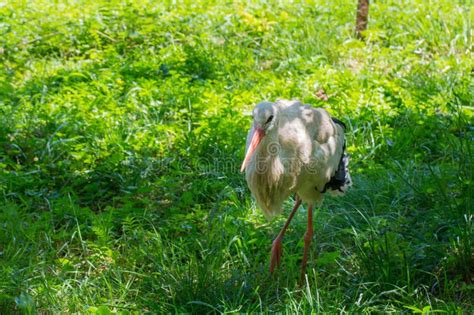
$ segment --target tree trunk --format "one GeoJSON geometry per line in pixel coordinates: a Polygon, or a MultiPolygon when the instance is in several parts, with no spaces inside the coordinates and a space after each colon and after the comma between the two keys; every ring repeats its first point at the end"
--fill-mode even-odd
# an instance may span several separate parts
{"type": "Polygon", "coordinates": [[[362,32],[367,29],[368,20],[369,6],[369,0],[358,0],[357,16],[356,21],[356,34],[357,38],[362,39],[363,39],[363,37],[362,32]]]}

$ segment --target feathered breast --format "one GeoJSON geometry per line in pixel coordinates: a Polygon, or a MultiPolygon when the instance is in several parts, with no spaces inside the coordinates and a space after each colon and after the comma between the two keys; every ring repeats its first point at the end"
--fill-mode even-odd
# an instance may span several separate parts
{"type": "Polygon", "coordinates": [[[246,170],[246,179],[249,187],[258,205],[263,211],[266,217],[270,218],[282,212],[282,205],[284,201],[290,195],[293,182],[295,177],[289,176],[288,163],[285,159],[280,144],[277,140],[265,139],[260,145],[251,160],[246,170]]]}

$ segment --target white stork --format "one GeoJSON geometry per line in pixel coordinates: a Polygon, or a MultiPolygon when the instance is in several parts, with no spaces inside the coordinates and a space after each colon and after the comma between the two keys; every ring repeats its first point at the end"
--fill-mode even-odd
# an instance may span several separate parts
{"type": "Polygon", "coordinates": [[[335,194],[343,194],[351,184],[348,168],[348,157],[344,154],[345,144],[344,132],[345,126],[341,121],[330,117],[327,111],[321,108],[314,108],[309,105],[304,105],[298,101],[280,100],[274,103],[270,102],[259,103],[253,110],[253,123],[247,138],[246,154],[240,171],[246,171],[246,181],[257,203],[267,218],[282,213],[282,203],[291,195],[295,193],[295,204],[284,226],[273,242],[271,252],[270,272],[273,273],[275,267],[279,265],[282,254],[282,240],[285,232],[299,206],[303,202],[308,203],[308,217],[307,228],[304,238],[304,252],[301,269],[301,276],[304,276],[310,244],[313,236],[312,213],[313,205],[321,203],[325,192],[331,192],[335,194]]]}

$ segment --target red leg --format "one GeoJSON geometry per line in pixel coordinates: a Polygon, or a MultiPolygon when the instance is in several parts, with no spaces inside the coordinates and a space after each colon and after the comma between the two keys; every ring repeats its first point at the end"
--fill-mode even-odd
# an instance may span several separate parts
{"type": "Polygon", "coordinates": [[[285,224],[280,232],[273,242],[271,252],[270,273],[273,273],[275,267],[279,265],[280,263],[281,258],[282,254],[282,241],[284,234],[296,212],[301,203],[301,202],[300,198],[296,195],[296,199],[295,204],[285,224]]]}
{"type": "Polygon", "coordinates": [[[312,239],[313,234],[312,211],[312,204],[308,204],[308,215],[307,230],[304,237],[304,253],[301,268],[301,279],[304,279],[305,271],[308,258],[309,254],[309,250],[312,239]]]}

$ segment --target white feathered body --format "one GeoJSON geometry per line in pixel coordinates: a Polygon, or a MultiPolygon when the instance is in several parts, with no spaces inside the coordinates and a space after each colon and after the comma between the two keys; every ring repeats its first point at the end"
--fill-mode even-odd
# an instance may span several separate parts
{"type": "MultiPolygon", "coordinates": [[[[278,111],[278,124],[274,130],[265,136],[251,158],[246,169],[246,180],[253,195],[267,218],[281,213],[283,201],[295,192],[305,202],[313,203],[322,201],[324,188],[338,168],[343,153],[344,143],[344,129],[339,124],[335,124],[326,110],[305,105],[297,101],[278,101],[275,105],[278,111]]],[[[251,129],[247,141],[247,151],[252,133],[251,129]]]]}

